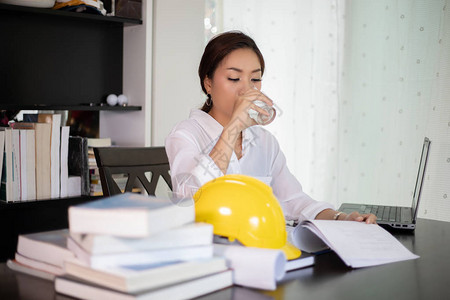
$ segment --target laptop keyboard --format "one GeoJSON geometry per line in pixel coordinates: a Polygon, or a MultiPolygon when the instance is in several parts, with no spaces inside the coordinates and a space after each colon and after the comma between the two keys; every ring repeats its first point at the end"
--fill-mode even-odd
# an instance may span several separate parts
{"type": "Polygon", "coordinates": [[[404,207],[381,206],[371,205],[363,205],[359,208],[360,213],[371,213],[377,216],[377,220],[381,221],[394,222],[399,222],[397,223],[406,222],[411,222],[411,209],[404,207]]]}

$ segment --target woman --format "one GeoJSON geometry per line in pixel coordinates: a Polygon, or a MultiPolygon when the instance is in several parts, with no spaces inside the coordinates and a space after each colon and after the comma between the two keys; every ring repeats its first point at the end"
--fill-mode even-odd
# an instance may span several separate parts
{"type": "Polygon", "coordinates": [[[169,158],[174,192],[184,196],[191,196],[205,183],[224,174],[242,174],[252,176],[261,180],[271,186],[275,195],[283,208],[286,219],[298,222],[307,219],[352,220],[375,224],[376,216],[372,214],[361,215],[357,212],[347,214],[335,211],[329,203],[315,201],[303,192],[300,184],[288,169],[285,158],[275,137],[261,126],[253,126],[257,123],[249,116],[248,109],[253,109],[263,114],[268,114],[252,102],[259,99],[272,107],[272,101],[261,92],[261,82],[265,66],[263,56],[254,41],[244,33],[232,31],[221,34],[213,38],[206,47],[199,66],[199,74],[202,90],[208,96],[201,110],[192,110],[189,119],[178,123],[166,139],[166,150],[169,158]]]}

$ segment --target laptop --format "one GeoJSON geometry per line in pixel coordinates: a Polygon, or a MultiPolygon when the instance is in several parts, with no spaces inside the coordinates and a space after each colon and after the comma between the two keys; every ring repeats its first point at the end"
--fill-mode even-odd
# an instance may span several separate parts
{"type": "Polygon", "coordinates": [[[371,213],[377,216],[377,223],[385,227],[406,230],[414,230],[416,225],[416,221],[418,209],[422,188],[426,167],[431,142],[426,136],[424,139],[419,167],[413,196],[412,205],[411,207],[387,206],[377,205],[357,204],[349,203],[343,203],[338,210],[346,213],[350,213],[357,210],[360,214],[366,213],[371,213]]]}

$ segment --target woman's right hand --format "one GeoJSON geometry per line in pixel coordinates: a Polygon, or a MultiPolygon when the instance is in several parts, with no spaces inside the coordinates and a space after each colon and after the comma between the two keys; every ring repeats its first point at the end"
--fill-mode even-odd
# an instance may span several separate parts
{"type": "Polygon", "coordinates": [[[251,88],[237,95],[238,98],[233,109],[232,116],[230,122],[227,126],[228,128],[236,130],[240,132],[249,127],[257,124],[255,120],[252,119],[248,113],[249,109],[253,109],[259,113],[269,116],[268,112],[253,103],[256,99],[264,102],[270,106],[273,106],[273,101],[260,91],[256,88],[251,88]]]}

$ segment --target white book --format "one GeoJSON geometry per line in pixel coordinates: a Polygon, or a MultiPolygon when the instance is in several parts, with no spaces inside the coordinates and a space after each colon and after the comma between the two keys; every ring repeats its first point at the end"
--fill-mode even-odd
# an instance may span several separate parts
{"type": "Polygon", "coordinates": [[[4,147],[5,137],[5,132],[6,131],[2,130],[0,132],[0,179],[1,179],[3,175],[2,171],[3,172],[4,155],[5,145],[4,147]]]}
{"type": "Polygon", "coordinates": [[[67,247],[67,238],[69,235],[68,229],[58,230],[19,235],[17,249],[17,253],[31,259],[53,265],[63,269],[63,262],[65,259],[74,258],[75,256],[67,247]]]}
{"type": "Polygon", "coordinates": [[[12,191],[12,129],[8,128],[5,129],[4,156],[4,165],[3,172],[5,173],[2,177],[2,199],[8,202],[13,202],[12,191]]]}
{"type": "Polygon", "coordinates": [[[20,186],[21,190],[20,193],[20,197],[21,201],[35,200],[36,196],[35,173],[35,143],[34,130],[30,129],[19,129],[20,141],[20,186]]]}
{"type": "Polygon", "coordinates": [[[348,266],[355,268],[372,266],[406,260],[415,259],[419,257],[411,252],[406,248],[393,236],[379,225],[375,224],[367,224],[360,222],[334,221],[328,220],[306,220],[301,223],[292,231],[291,236],[294,245],[301,250],[312,253],[331,248],[344,262],[348,266]]]}
{"type": "Polygon", "coordinates": [[[72,260],[66,261],[64,269],[66,273],[99,285],[119,291],[129,293],[133,293],[178,283],[215,273],[227,270],[226,258],[216,257],[210,259],[196,260],[181,262],[162,263],[150,264],[143,264],[94,269],[84,265],[76,260],[72,260]]]}
{"type": "Polygon", "coordinates": [[[60,198],[64,198],[69,196],[68,187],[69,189],[68,168],[68,152],[69,136],[70,126],[62,126],[61,129],[60,155],[60,198]]]}
{"type": "Polygon", "coordinates": [[[173,228],[194,222],[195,218],[195,207],[192,199],[185,199],[183,203],[174,204],[168,199],[163,199],[152,196],[147,196],[139,194],[125,193],[103,199],[69,207],[69,227],[71,232],[78,233],[83,233],[100,234],[139,238],[149,236],[173,228]]]}
{"type": "Polygon", "coordinates": [[[78,245],[70,236],[67,241],[67,248],[76,255],[77,259],[81,261],[84,264],[93,268],[101,268],[106,267],[126,265],[147,264],[169,262],[211,258],[213,255],[213,245],[206,245],[176,248],[170,248],[154,250],[148,250],[128,252],[104,254],[98,254],[92,255],[78,245]]]}
{"type": "Polygon", "coordinates": [[[10,258],[7,262],[7,266],[12,270],[26,274],[44,279],[52,281],[54,281],[54,280],[56,276],[55,275],[39,269],[36,269],[30,266],[25,265],[20,263],[15,260],[10,260],[10,258]]]}
{"type": "Polygon", "coordinates": [[[26,146],[27,144],[26,155],[27,165],[26,172],[27,196],[28,200],[36,200],[36,171],[35,173],[36,165],[36,159],[35,136],[35,130],[25,130],[26,134],[26,146]]]}
{"type": "Polygon", "coordinates": [[[20,162],[20,134],[19,130],[14,130],[14,128],[11,132],[12,136],[11,135],[12,155],[12,193],[13,201],[21,201],[21,177],[20,173],[21,169],[20,162]]]}
{"type": "Polygon", "coordinates": [[[286,264],[285,268],[286,272],[289,271],[312,266],[315,264],[315,256],[309,253],[303,252],[299,258],[287,261],[286,264]]]}
{"type": "Polygon", "coordinates": [[[139,293],[124,293],[109,289],[72,277],[57,277],[55,280],[55,290],[60,293],[74,297],[84,299],[113,299],[117,300],[126,299],[126,300],[137,299],[144,300],[149,299],[174,300],[195,298],[233,285],[231,270],[224,271],[184,282],[155,289],[146,290],[139,293]]]}
{"type": "Polygon", "coordinates": [[[21,184],[20,197],[22,201],[26,201],[29,200],[28,197],[27,173],[27,157],[26,153],[27,145],[27,139],[26,130],[17,130],[19,131],[20,145],[20,180],[21,184]]]}
{"type": "Polygon", "coordinates": [[[53,275],[62,275],[65,273],[63,268],[61,267],[40,261],[35,260],[22,255],[16,252],[15,256],[15,260],[21,264],[25,266],[45,272],[46,272],[53,275]]]}
{"type": "Polygon", "coordinates": [[[81,177],[79,176],[68,176],[68,197],[77,197],[81,196],[81,177]]]}
{"type": "Polygon", "coordinates": [[[85,250],[92,254],[102,254],[126,252],[131,251],[152,250],[170,248],[176,248],[193,246],[208,245],[212,244],[213,234],[213,225],[205,223],[191,223],[143,238],[124,238],[107,235],[83,234],[70,232],[71,238],[85,250]]]}
{"type": "Polygon", "coordinates": [[[50,146],[51,150],[51,186],[51,198],[60,198],[60,138],[61,114],[38,114],[38,122],[43,123],[51,123],[51,142],[50,146]]]}

